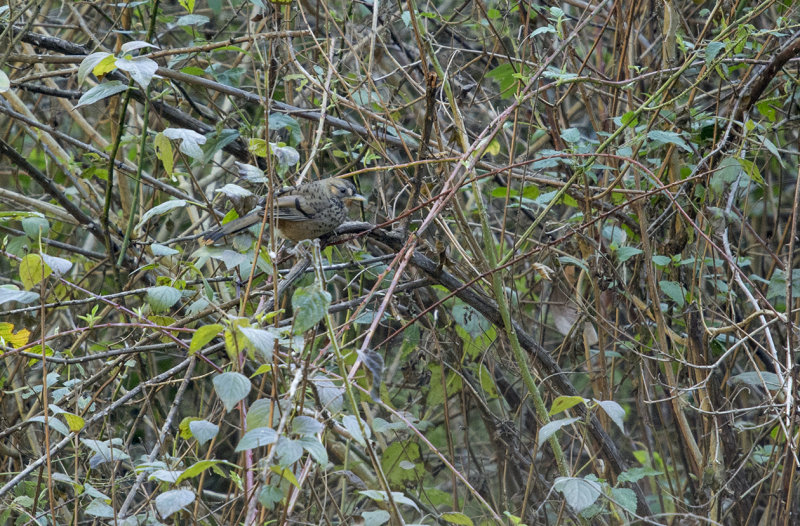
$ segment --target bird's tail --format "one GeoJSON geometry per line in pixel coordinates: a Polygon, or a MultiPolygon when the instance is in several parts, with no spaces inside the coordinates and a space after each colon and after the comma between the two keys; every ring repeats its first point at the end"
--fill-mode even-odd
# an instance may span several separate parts
{"type": "Polygon", "coordinates": [[[208,245],[215,243],[226,236],[237,234],[260,222],[263,214],[251,213],[233,220],[221,226],[206,232],[200,237],[199,241],[201,244],[208,245]]]}

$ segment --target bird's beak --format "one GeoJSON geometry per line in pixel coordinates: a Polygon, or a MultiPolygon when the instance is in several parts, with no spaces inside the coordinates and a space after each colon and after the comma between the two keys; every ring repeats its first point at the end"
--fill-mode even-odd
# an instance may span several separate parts
{"type": "Polygon", "coordinates": [[[365,202],[367,201],[366,197],[363,196],[359,194],[354,194],[353,196],[346,198],[347,204],[349,204],[352,202],[356,201],[361,202],[365,202]]]}

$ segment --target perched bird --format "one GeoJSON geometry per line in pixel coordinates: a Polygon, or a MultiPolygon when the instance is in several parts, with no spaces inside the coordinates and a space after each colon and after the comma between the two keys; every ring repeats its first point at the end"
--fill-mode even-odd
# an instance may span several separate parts
{"type": "MultiPolygon", "coordinates": [[[[318,238],[330,233],[346,221],[349,205],[355,201],[365,201],[364,197],[358,194],[353,183],[347,180],[335,178],[328,178],[283,189],[277,192],[274,199],[274,214],[279,234],[286,239],[296,242],[306,239],[318,238]]],[[[261,224],[264,215],[266,200],[262,200],[257,208],[246,215],[231,221],[202,235],[200,243],[211,244],[226,236],[236,234],[254,225],[261,224]]]]}

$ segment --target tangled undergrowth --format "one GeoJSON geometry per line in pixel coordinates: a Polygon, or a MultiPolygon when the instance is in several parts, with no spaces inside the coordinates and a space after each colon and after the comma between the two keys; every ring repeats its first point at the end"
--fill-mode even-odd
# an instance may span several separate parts
{"type": "Polygon", "coordinates": [[[514,2],[245,2],[143,1],[109,4],[26,1],[0,6],[0,360],[0,524],[627,524],[792,524],[798,522],[797,318],[798,86],[800,55],[799,7],[791,2],[616,1],[514,2]],[[213,246],[198,243],[200,233],[248,212],[283,186],[330,176],[349,178],[367,199],[333,235],[295,246],[276,237],[271,213],[249,232],[213,246]]]}

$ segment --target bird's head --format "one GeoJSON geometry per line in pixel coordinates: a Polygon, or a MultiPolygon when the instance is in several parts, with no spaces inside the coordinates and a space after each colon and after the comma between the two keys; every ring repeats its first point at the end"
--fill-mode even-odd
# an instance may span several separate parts
{"type": "Polygon", "coordinates": [[[330,183],[330,192],[332,196],[340,199],[348,205],[356,201],[365,202],[366,198],[358,193],[353,183],[347,180],[339,179],[332,179],[330,183]]]}

